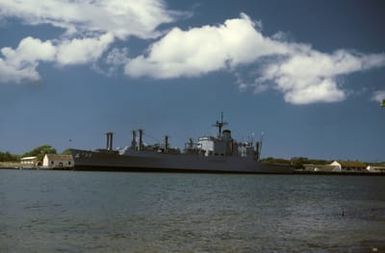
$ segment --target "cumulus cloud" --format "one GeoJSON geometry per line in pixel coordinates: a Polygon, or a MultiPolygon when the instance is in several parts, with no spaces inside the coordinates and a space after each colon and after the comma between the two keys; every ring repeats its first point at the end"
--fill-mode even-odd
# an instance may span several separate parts
{"type": "Polygon", "coordinates": [[[1,53],[2,53],[7,61],[13,65],[19,66],[25,63],[32,62],[40,60],[52,60],[55,54],[55,48],[50,41],[43,42],[39,39],[34,38],[30,37],[27,37],[21,40],[17,48],[14,51],[12,48],[6,47],[1,49],[1,53]]]}
{"type": "Polygon", "coordinates": [[[105,75],[109,77],[117,75],[119,73],[121,73],[122,69],[129,59],[128,54],[129,51],[128,48],[113,48],[107,53],[106,53],[105,57],[101,60],[92,65],[92,69],[96,71],[98,73],[105,75]]]}
{"type": "Polygon", "coordinates": [[[339,50],[331,54],[327,54],[312,50],[308,50],[308,52],[296,52],[285,60],[276,62],[269,65],[262,71],[261,76],[256,81],[257,84],[262,82],[270,81],[274,82],[276,89],[284,93],[284,98],[286,102],[297,104],[306,104],[318,102],[337,102],[346,99],[346,93],[341,87],[338,82],[338,77],[342,75],[346,75],[351,73],[385,65],[385,55],[366,55],[353,53],[343,50],[339,50]]]}
{"type": "Polygon", "coordinates": [[[123,65],[128,62],[128,50],[127,48],[123,48],[117,49],[119,48],[115,48],[111,50],[106,57],[105,62],[110,65],[115,66],[123,65]]]}
{"type": "Polygon", "coordinates": [[[244,13],[238,18],[226,20],[222,25],[193,28],[185,31],[175,27],[162,38],[151,45],[146,53],[129,60],[125,68],[125,73],[132,77],[148,76],[163,79],[167,78],[190,77],[199,76],[211,72],[226,69],[234,72],[238,67],[258,62],[259,67],[254,82],[248,83],[243,81],[237,73],[236,78],[241,90],[252,86],[256,92],[261,92],[269,88],[273,88],[283,93],[285,101],[294,104],[305,104],[321,102],[332,102],[343,101],[346,97],[346,93],[338,81],[340,77],[351,73],[385,65],[385,54],[375,54],[367,55],[345,50],[338,50],[332,53],[323,53],[313,49],[310,45],[285,41],[281,32],[269,37],[262,34],[259,24],[254,22],[244,13]]]}
{"type": "Polygon", "coordinates": [[[384,99],[385,101],[385,90],[379,90],[374,92],[372,97],[372,101],[379,102],[381,103],[384,99]]]}
{"type": "Polygon", "coordinates": [[[131,35],[143,38],[151,38],[160,34],[155,30],[160,24],[172,22],[176,13],[167,10],[163,1],[159,0],[138,0],[132,1],[110,0],[19,0],[0,0],[0,17],[16,17],[30,24],[47,24],[66,29],[68,34],[87,32],[110,33],[114,36],[123,39],[131,35]]]}
{"type": "Polygon", "coordinates": [[[5,47],[0,50],[3,57],[0,57],[0,71],[2,74],[0,77],[0,82],[10,82],[33,81],[39,80],[40,76],[37,70],[40,62],[53,62],[63,66],[64,65],[82,64],[94,61],[98,59],[112,42],[114,38],[109,33],[96,38],[90,38],[66,40],[53,42],[49,40],[43,42],[39,39],[27,37],[20,41],[19,46],[15,49],[5,47]]]}
{"type": "Polygon", "coordinates": [[[38,39],[30,37],[26,37],[21,41],[16,49],[5,47],[1,49],[1,53],[3,56],[3,58],[0,57],[0,81],[5,82],[20,82],[25,80],[29,80],[34,81],[39,80],[40,76],[36,70],[39,61],[51,61],[55,59],[56,49],[50,41],[43,42],[38,39]]]}
{"type": "Polygon", "coordinates": [[[36,62],[35,64],[31,64],[22,68],[19,68],[11,65],[6,62],[2,59],[0,57],[0,82],[14,82],[19,83],[26,80],[32,81],[36,81],[40,79],[40,77],[36,70],[36,62]]]}
{"type": "Polygon", "coordinates": [[[113,41],[113,36],[107,33],[103,35],[98,38],[86,38],[80,39],[66,40],[60,43],[57,48],[57,62],[62,65],[75,64],[82,64],[94,61],[98,59],[113,41]]]}
{"type": "Polygon", "coordinates": [[[146,76],[157,79],[188,77],[198,77],[215,71],[226,70],[235,74],[236,83],[243,89],[253,89],[256,93],[271,89],[281,92],[286,102],[294,104],[305,104],[323,102],[335,102],[344,100],[347,96],[346,85],[340,81],[344,76],[356,72],[385,66],[385,54],[366,54],[342,49],[329,53],[317,51],[308,44],[289,42],[281,31],[271,36],[263,35],[261,23],[253,21],[245,14],[241,13],[240,17],[226,20],[223,24],[202,26],[183,30],[176,27],[165,33],[158,30],[159,25],[174,21],[178,13],[167,10],[162,0],[138,0],[134,1],[104,0],[0,0],[0,19],[12,17],[33,25],[48,24],[66,30],[60,37],[45,41],[30,37],[24,38],[15,49],[7,47],[1,49],[0,62],[0,82],[20,82],[26,80],[37,80],[41,77],[37,71],[40,62],[51,62],[60,66],[91,63],[95,70],[108,75],[124,66],[125,75],[136,78],[146,76]],[[126,41],[131,35],[143,39],[156,39],[143,54],[129,58],[126,49],[110,49],[115,40],[126,41]],[[244,82],[242,74],[245,68],[254,68],[247,74],[252,76],[252,81],[244,82]],[[98,61],[104,55],[104,61],[98,61]]]}
{"type": "Polygon", "coordinates": [[[241,18],[227,20],[223,25],[213,26],[205,26],[198,28],[194,28],[184,31],[178,28],[174,28],[161,39],[153,44],[149,48],[147,56],[142,55],[130,60],[126,66],[125,73],[132,77],[149,76],[156,78],[174,78],[184,76],[197,76],[229,67],[250,63],[263,56],[274,54],[287,54],[299,45],[294,44],[289,46],[286,46],[279,42],[263,36],[257,29],[256,25],[246,14],[241,14],[241,18]]]}
{"type": "Polygon", "coordinates": [[[60,37],[43,42],[36,38],[29,37],[22,39],[16,49],[6,47],[1,49],[0,62],[0,82],[19,82],[28,80],[33,81],[38,80],[40,76],[37,71],[40,62],[53,62],[61,66],[67,65],[93,63],[98,60],[116,39],[125,40],[130,36],[134,36],[144,39],[154,38],[162,34],[156,28],[161,24],[172,22],[179,13],[167,10],[162,0],[141,0],[131,1],[109,0],[0,0],[0,19],[12,17],[17,18],[29,25],[49,24],[56,27],[64,28],[65,32],[60,37]]]}

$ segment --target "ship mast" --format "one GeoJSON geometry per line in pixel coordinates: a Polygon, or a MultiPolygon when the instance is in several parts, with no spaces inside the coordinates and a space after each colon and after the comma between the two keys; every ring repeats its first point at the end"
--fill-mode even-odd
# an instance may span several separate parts
{"type": "Polygon", "coordinates": [[[221,112],[221,114],[220,121],[217,120],[215,124],[213,126],[218,128],[218,137],[221,137],[222,135],[222,130],[223,126],[228,125],[228,123],[223,121],[223,112],[221,112]]]}

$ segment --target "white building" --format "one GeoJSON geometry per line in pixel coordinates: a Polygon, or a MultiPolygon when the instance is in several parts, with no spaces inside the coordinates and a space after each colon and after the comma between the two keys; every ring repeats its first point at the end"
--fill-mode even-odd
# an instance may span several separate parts
{"type": "Polygon", "coordinates": [[[385,167],[383,166],[374,166],[370,165],[366,167],[367,171],[372,172],[381,173],[385,173],[385,167]]]}
{"type": "Polygon", "coordinates": [[[329,164],[304,164],[304,169],[305,171],[324,172],[341,172],[342,168],[342,166],[339,162],[335,161],[329,164]]]}
{"type": "Polygon", "coordinates": [[[48,168],[66,168],[73,167],[74,165],[74,163],[72,155],[64,155],[50,154],[46,154],[43,159],[43,167],[48,168]]]}
{"type": "Polygon", "coordinates": [[[342,167],[341,163],[337,162],[338,161],[333,161],[330,165],[335,167],[334,170],[335,171],[341,172],[342,171],[342,167]]]}
{"type": "Polygon", "coordinates": [[[36,156],[32,156],[28,157],[22,157],[20,160],[22,161],[20,162],[22,167],[34,167],[38,165],[38,160],[36,156]]]}

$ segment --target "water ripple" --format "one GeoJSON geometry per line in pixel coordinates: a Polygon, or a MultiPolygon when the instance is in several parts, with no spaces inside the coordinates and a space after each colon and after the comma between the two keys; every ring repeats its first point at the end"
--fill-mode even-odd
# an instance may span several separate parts
{"type": "Polygon", "coordinates": [[[336,252],[385,252],[385,177],[291,176],[180,174],[134,173],[97,173],[38,171],[0,171],[2,182],[0,186],[0,252],[182,252],[336,252]]]}

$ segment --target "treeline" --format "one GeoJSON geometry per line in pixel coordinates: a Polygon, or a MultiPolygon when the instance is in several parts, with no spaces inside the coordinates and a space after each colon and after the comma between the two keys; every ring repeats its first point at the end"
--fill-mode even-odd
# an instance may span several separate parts
{"type": "Polygon", "coordinates": [[[290,159],[275,158],[271,157],[268,157],[261,160],[264,162],[274,164],[290,165],[294,167],[302,167],[304,163],[305,164],[329,164],[333,161],[329,160],[313,159],[311,159],[304,157],[294,157],[290,159]]]}
{"type": "MultiPolygon", "coordinates": [[[[304,164],[317,164],[324,165],[332,163],[334,160],[311,159],[310,158],[302,157],[295,157],[290,159],[286,159],[269,157],[267,158],[262,159],[263,162],[272,164],[276,164],[287,165],[297,169],[302,169],[304,164]]],[[[349,167],[357,167],[370,165],[385,166],[385,162],[369,163],[364,162],[360,161],[341,160],[337,160],[342,166],[349,167]]]]}
{"type": "Polygon", "coordinates": [[[27,157],[36,156],[38,160],[42,161],[45,154],[55,154],[57,153],[56,149],[49,145],[45,144],[35,148],[29,151],[22,154],[13,154],[9,152],[0,152],[0,162],[15,162],[20,161],[20,158],[25,157],[27,157]]]}
{"type": "Polygon", "coordinates": [[[12,154],[9,152],[0,152],[0,162],[16,162],[20,160],[20,159],[19,155],[12,154]]]}

